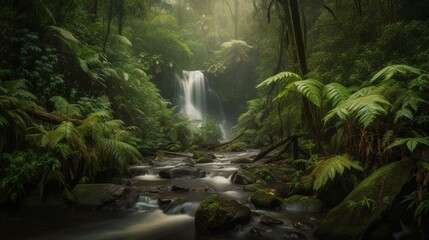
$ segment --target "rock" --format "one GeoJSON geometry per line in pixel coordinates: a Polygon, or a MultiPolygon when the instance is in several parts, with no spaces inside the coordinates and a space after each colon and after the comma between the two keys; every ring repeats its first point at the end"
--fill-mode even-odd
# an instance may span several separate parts
{"type": "Polygon", "coordinates": [[[75,186],[72,192],[76,206],[83,208],[99,209],[106,208],[129,208],[133,206],[136,202],[138,198],[138,193],[135,189],[128,187],[119,185],[109,184],[79,184],[75,186]]]}
{"type": "Polygon", "coordinates": [[[260,189],[259,189],[251,196],[250,200],[256,207],[269,208],[273,208],[277,207],[281,205],[281,200],[277,197],[276,196],[269,193],[264,190],[260,189]]]}
{"type": "Polygon", "coordinates": [[[323,206],[323,202],[317,198],[313,196],[293,195],[286,200],[282,206],[285,210],[296,212],[311,213],[320,213],[322,210],[323,206]]]}
{"type": "Polygon", "coordinates": [[[260,224],[269,225],[276,225],[283,224],[283,221],[269,217],[270,216],[263,215],[265,216],[262,216],[260,220],[260,224]]]}
{"type": "Polygon", "coordinates": [[[185,166],[180,166],[170,169],[165,169],[160,171],[159,174],[160,177],[166,179],[186,178],[190,179],[197,178],[202,178],[206,176],[206,172],[203,170],[195,167],[185,166]]]}
{"type": "Polygon", "coordinates": [[[377,170],[363,181],[337,206],[331,210],[315,232],[315,236],[321,239],[335,239],[342,240],[348,239],[353,240],[362,239],[366,232],[380,220],[390,208],[392,203],[399,195],[404,185],[408,182],[412,175],[413,162],[410,160],[403,160],[391,163],[377,170]],[[350,203],[359,203],[366,199],[372,199],[369,209],[365,204],[355,204],[355,207],[350,207],[350,203]],[[384,201],[389,198],[391,201],[384,201]]]}
{"type": "Polygon", "coordinates": [[[177,198],[158,198],[158,202],[160,209],[164,211],[164,212],[170,209],[174,204],[177,200],[177,198]]]}
{"type": "Polygon", "coordinates": [[[148,162],[149,166],[159,166],[159,164],[155,162],[157,161],[153,160],[149,160],[148,162]]]}
{"type": "Polygon", "coordinates": [[[305,235],[301,233],[297,232],[289,232],[284,235],[284,236],[286,240],[297,239],[306,239],[305,235]]]}
{"type": "Polygon", "coordinates": [[[194,160],[189,157],[187,159],[186,157],[183,161],[182,159],[182,163],[186,166],[194,166],[196,163],[194,160]]]}
{"type": "Polygon", "coordinates": [[[253,163],[253,160],[248,157],[242,157],[244,158],[240,158],[232,161],[230,162],[235,164],[239,163],[247,164],[249,163],[253,163]]]}
{"type": "Polygon", "coordinates": [[[309,230],[314,229],[314,225],[311,223],[303,223],[301,222],[297,221],[293,223],[293,226],[297,229],[305,230],[309,230]]]}
{"type": "Polygon", "coordinates": [[[176,192],[186,192],[190,190],[187,188],[181,187],[174,185],[171,187],[171,191],[176,192]]]}
{"type": "Polygon", "coordinates": [[[212,160],[216,159],[216,156],[212,153],[206,153],[198,151],[194,151],[193,154],[193,159],[199,159],[203,158],[208,159],[212,159],[212,160]]]}
{"type": "Polygon", "coordinates": [[[130,170],[129,171],[132,176],[139,176],[148,174],[148,170],[145,168],[137,167],[133,167],[135,168],[130,168],[130,170]]]}
{"type": "Polygon", "coordinates": [[[231,178],[231,183],[235,184],[246,185],[255,183],[255,179],[251,172],[243,170],[239,171],[234,172],[231,178]]]}
{"type": "Polygon", "coordinates": [[[265,232],[266,234],[266,231],[262,229],[256,227],[252,227],[254,228],[251,228],[250,232],[253,234],[260,236],[264,234],[265,232]]]}
{"type": "Polygon", "coordinates": [[[269,182],[273,180],[274,179],[274,175],[273,174],[270,170],[265,168],[260,168],[262,169],[257,169],[257,170],[253,172],[253,174],[257,180],[263,180],[269,182]]]}
{"type": "Polygon", "coordinates": [[[196,163],[200,164],[205,163],[213,163],[214,161],[213,159],[209,158],[202,157],[198,159],[197,158],[196,163]]]}
{"type": "Polygon", "coordinates": [[[209,197],[205,198],[198,208],[195,214],[195,221],[196,231],[199,233],[216,233],[229,230],[233,228],[237,225],[246,223],[250,220],[251,216],[251,210],[247,207],[242,205],[235,200],[231,200],[217,195],[210,195],[209,197]]]}

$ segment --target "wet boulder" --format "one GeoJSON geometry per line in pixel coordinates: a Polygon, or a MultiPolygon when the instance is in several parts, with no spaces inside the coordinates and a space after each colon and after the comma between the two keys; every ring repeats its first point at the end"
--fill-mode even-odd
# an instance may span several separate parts
{"type": "Polygon", "coordinates": [[[413,162],[410,160],[403,160],[391,163],[377,170],[364,180],[338,205],[331,210],[315,232],[315,236],[321,239],[355,240],[364,239],[365,234],[369,231],[388,213],[391,208],[392,204],[400,195],[402,189],[409,181],[412,177],[413,162]],[[364,201],[369,202],[369,205],[363,203],[364,201]]]}
{"type": "Polygon", "coordinates": [[[159,177],[166,179],[187,178],[187,179],[202,178],[206,176],[206,171],[203,170],[199,168],[190,166],[179,166],[174,168],[161,170],[159,173],[159,177]]]}
{"type": "Polygon", "coordinates": [[[231,178],[231,183],[235,184],[246,185],[255,183],[255,178],[251,172],[243,170],[239,171],[234,172],[231,178]]]}
{"type": "Polygon", "coordinates": [[[148,169],[140,167],[133,167],[132,169],[131,167],[129,171],[132,176],[139,176],[148,174],[148,169]]]}
{"type": "Polygon", "coordinates": [[[213,163],[214,161],[214,159],[203,157],[200,158],[195,161],[195,162],[199,164],[206,163],[213,163]]]}
{"type": "Polygon", "coordinates": [[[260,189],[259,189],[251,196],[250,200],[256,207],[265,208],[274,208],[280,206],[282,203],[281,199],[279,198],[273,194],[269,193],[264,190],[260,189]]]}
{"type": "Polygon", "coordinates": [[[203,234],[212,233],[216,233],[229,230],[233,228],[237,225],[246,223],[250,220],[251,216],[251,210],[247,207],[242,205],[235,200],[228,199],[217,195],[210,195],[201,203],[197,210],[195,214],[195,224],[197,232],[203,234]]]}
{"type": "Polygon", "coordinates": [[[76,206],[80,208],[101,209],[120,209],[129,208],[133,206],[137,202],[139,194],[136,189],[130,187],[112,184],[77,184],[73,190],[72,193],[74,200],[76,206]]]}
{"type": "Polygon", "coordinates": [[[273,218],[265,215],[263,215],[260,220],[260,224],[269,225],[276,225],[283,224],[283,221],[276,219],[273,218]]]}
{"type": "Polygon", "coordinates": [[[216,156],[212,153],[207,153],[198,151],[194,151],[196,152],[193,152],[193,159],[210,159],[215,160],[216,158],[216,156]]]}
{"type": "Polygon", "coordinates": [[[293,195],[286,200],[282,206],[285,210],[296,212],[311,213],[318,213],[322,211],[323,206],[323,202],[316,197],[312,196],[294,195],[293,195]]]}

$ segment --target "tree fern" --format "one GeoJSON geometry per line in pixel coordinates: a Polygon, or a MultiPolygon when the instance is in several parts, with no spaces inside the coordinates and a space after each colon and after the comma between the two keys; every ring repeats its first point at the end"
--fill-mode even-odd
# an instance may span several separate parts
{"type": "Polygon", "coordinates": [[[238,63],[243,62],[248,60],[248,51],[253,48],[253,47],[246,43],[245,41],[241,40],[231,40],[226,42],[225,42],[221,45],[219,50],[217,54],[220,58],[227,62],[233,62],[238,63]]]}
{"type": "Polygon", "coordinates": [[[361,171],[363,170],[359,162],[351,159],[350,156],[343,154],[345,155],[337,155],[326,160],[321,160],[316,163],[315,167],[309,176],[312,176],[315,180],[313,184],[313,189],[317,191],[318,190],[327,184],[329,180],[333,180],[337,175],[343,175],[345,169],[349,170],[354,169],[361,171]]]}

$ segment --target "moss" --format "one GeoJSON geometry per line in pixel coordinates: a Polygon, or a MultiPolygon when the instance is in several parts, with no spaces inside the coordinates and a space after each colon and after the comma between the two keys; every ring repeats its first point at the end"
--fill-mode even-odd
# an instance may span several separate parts
{"type": "Polygon", "coordinates": [[[240,158],[232,161],[232,163],[253,163],[253,160],[248,157],[242,157],[244,158],[240,158]]]}
{"type": "Polygon", "coordinates": [[[213,159],[208,158],[204,157],[202,157],[200,158],[195,161],[197,163],[201,163],[199,164],[204,163],[212,163],[214,162],[213,159]]]}
{"type": "Polygon", "coordinates": [[[253,172],[254,176],[258,179],[265,180],[263,181],[268,181],[268,182],[273,180],[274,179],[274,175],[273,174],[270,170],[265,168],[260,168],[262,169],[258,169],[253,172]]]}
{"type": "Polygon", "coordinates": [[[312,196],[294,195],[285,200],[285,203],[289,204],[298,203],[302,204],[304,206],[308,206],[316,204],[320,204],[320,200],[317,198],[312,196]]]}
{"type": "Polygon", "coordinates": [[[193,154],[193,159],[199,159],[205,156],[206,155],[202,152],[198,151],[194,151],[193,154]]]}
{"type": "Polygon", "coordinates": [[[391,163],[379,169],[360,183],[340,204],[331,210],[318,229],[315,234],[321,239],[361,239],[367,229],[379,220],[384,212],[389,209],[392,201],[382,201],[387,197],[392,200],[396,198],[402,188],[408,181],[411,177],[413,164],[408,159],[391,163]],[[349,202],[358,202],[366,197],[375,201],[369,209],[367,206],[359,205],[353,209],[349,207],[349,202]]]}
{"type": "Polygon", "coordinates": [[[201,211],[203,215],[207,218],[209,222],[212,222],[216,220],[216,215],[217,211],[219,208],[219,203],[216,201],[220,198],[219,197],[218,195],[211,195],[203,201],[200,205],[201,211]]]}
{"type": "Polygon", "coordinates": [[[258,189],[251,197],[251,201],[255,206],[265,208],[272,208],[280,206],[282,202],[279,198],[274,195],[269,193],[264,190],[260,189],[258,189]]]}

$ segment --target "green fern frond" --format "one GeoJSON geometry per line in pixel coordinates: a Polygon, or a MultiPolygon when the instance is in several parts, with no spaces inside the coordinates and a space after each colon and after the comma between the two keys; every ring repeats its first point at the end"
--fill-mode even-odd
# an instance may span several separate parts
{"type": "Polygon", "coordinates": [[[79,118],[82,116],[81,113],[81,109],[80,105],[76,104],[69,104],[67,100],[60,96],[55,96],[49,99],[54,105],[55,111],[62,116],[75,118],[79,118]]]}
{"type": "Polygon", "coordinates": [[[412,138],[400,138],[396,139],[393,143],[389,145],[386,149],[387,150],[391,148],[396,147],[403,145],[406,145],[407,149],[411,152],[414,152],[415,148],[420,144],[427,146],[429,146],[429,137],[414,137],[412,138]]]}
{"type": "Polygon", "coordinates": [[[135,147],[130,144],[118,140],[105,138],[103,139],[99,139],[97,145],[97,149],[98,147],[103,153],[104,154],[111,157],[115,160],[121,165],[119,166],[124,166],[127,164],[125,163],[134,162],[138,162],[141,158],[142,160],[142,156],[140,153],[135,147]]]}
{"type": "Polygon", "coordinates": [[[384,80],[389,80],[396,75],[400,75],[404,76],[408,74],[415,75],[421,75],[426,72],[422,70],[417,68],[406,65],[391,65],[384,68],[375,74],[370,81],[371,83],[377,80],[386,81],[384,80]]]}
{"type": "Polygon", "coordinates": [[[292,82],[298,81],[301,80],[301,77],[297,74],[290,72],[281,72],[277,74],[270,77],[266,79],[255,87],[257,88],[261,88],[266,87],[274,83],[279,82],[280,82],[286,85],[292,82]]]}
{"type": "Polygon", "coordinates": [[[70,43],[78,44],[79,42],[79,40],[78,40],[74,37],[72,33],[65,29],[60,27],[54,26],[48,26],[48,30],[50,30],[56,33],[65,40],[70,43]]]}
{"type": "Polygon", "coordinates": [[[295,81],[294,83],[296,87],[298,92],[308,99],[315,105],[319,107],[321,106],[322,100],[322,90],[324,86],[323,83],[318,80],[312,79],[307,79],[305,80],[295,81]]]}
{"type": "Polygon", "coordinates": [[[326,85],[325,84],[324,93],[329,100],[333,102],[332,103],[333,107],[335,107],[340,103],[346,100],[351,94],[351,92],[347,88],[342,85],[338,83],[331,83],[326,85]]]}
{"type": "Polygon", "coordinates": [[[309,174],[316,179],[313,184],[313,189],[317,191],[321,188],[326,185],[329,180],[333,180],[337,175],[343,175],[345,169],[349,170],[354,169],[362,171],[363,169],[358,161],[354,161],[348,155],[344,154],[345,155],[337,155],[326,160],[322,160],[317,162],[315,167],[313,171],[309,174]]]}
{"type": "Polygon", "coordinates": [[[110,39],[111,43],[120,45],[128,48],[132,48],[132,44],[130,40],[124,36],[120,35],[112,35],[110,39]]]}

